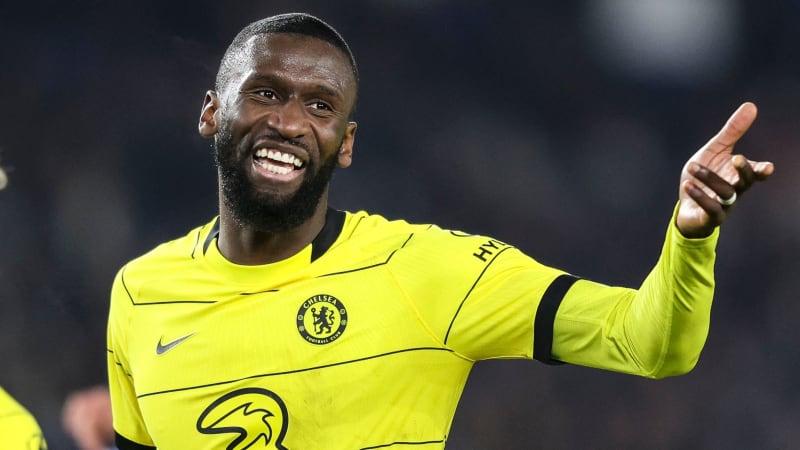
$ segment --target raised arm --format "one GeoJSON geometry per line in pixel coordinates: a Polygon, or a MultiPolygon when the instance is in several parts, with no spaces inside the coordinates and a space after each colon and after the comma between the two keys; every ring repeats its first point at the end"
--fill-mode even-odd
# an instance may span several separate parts
{"type": "Polygon", "coordinates": [[[752,103],[744,103],[731,117],[718,133],[688,160],[681,174],[679,201],[658,262],[637,290],[605,286],[587,281],[577,281],[564,298],[557,313],[554,329],[553,355],[555,359],[584,365],[657,378],[685,373],[693,368],[705,343],[709,327],[711,307],[715,284],[714,276],[715,250],[717,239],[716,228],[726,220],[738,198],[756,182],[768,178],[774,171],[773,163],[751,161],[740,155],[733,155],[733,148],[754,121],[758,110],[752,103]]]}

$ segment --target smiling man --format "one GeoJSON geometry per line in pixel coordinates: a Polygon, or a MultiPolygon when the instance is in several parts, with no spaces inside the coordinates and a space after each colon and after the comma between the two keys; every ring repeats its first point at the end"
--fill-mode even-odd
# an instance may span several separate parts
{"type": "MultiPolygon", "coordinates": [[[[334,168],[350,166],[356,123],[347,121],[356,101],[357,79],[355,64],[342,40],[340,49],[334,38],[326,40],[295,33],[282,33],[262,35],[239,42],[251,33],[245,30],[226,53],[217,80],[217,91],[210,91],[206,96],[200,124],[200,135],[216,138],[216,161],[218,166],[223,215],[230,215],[240,232],[247,230],[274,233],[297,232],[298,228],[314,237],[324,223],[327,190],[334,168]],[[282,114],[273,114],[277,107],[282,114]]],[[[270,248],[252,260],[256,263],[280,259],[303,248],[293,247],[288,254],[276,255],[270,248]]],[[[231,261],[246,263],[252,256],[252,241],[242,247],[228,249],[245,259],[240,262],[235,255],[231,261]]],[[[296,239],[296,246],[311,240],[307,236],[296,239]]],[[[250,237],[257,239],[267,236],[261,233],[250,237]]]]}
{"type": "Polygon", "coordinates": [[[356,127],[351,117],[358,94],[358,73],[350,49],[336,31],[317,18],[299,13],[266,18],[242,29],[223,57],[214,90],[205,95],[198,132],[214,141],[220,197],[218,217],[126,264],[114,281],[108,328],[108,368],[117,445],[121,449],[297,449],[444,448],[454,413],[472,365],[482,359],[525,358],[550,363],[565,362],[654,378],[685,374],[696,365],[708,331],[714,286],[713,271],[718,231],[741,194],[774,171],[771,163],[750,161],[731,150],[757,116],[755,106],[745,102],[718,133],[688,161],[681,175],[678,199],[658,262],[638,289],[602,285],[541,264],[509,244],[487,237],[334,209],[328,205],[328,188],[333,170],[351,165],[356,127]]]}

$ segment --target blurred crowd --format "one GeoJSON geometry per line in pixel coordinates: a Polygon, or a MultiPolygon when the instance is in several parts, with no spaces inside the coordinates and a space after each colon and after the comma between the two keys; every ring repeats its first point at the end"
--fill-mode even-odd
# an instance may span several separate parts
{"type": "Polygon", "coordinates": [[[592,0],[556,2],[426,0],[106,2],[84,0],[76,2],[6,2],[0,14],[3,102],[0,112],[0,163],[8,169],[9,185],[0,195],[0,384],[36,416],[52,449],[74,449],[61,427],[61,408],[70,391],[105,383],[105,324],[110,283],[119,266],[160,242],[181,235],[216,215],[217,195],[210,145],[196,133],[204,92],[212,87],[220,56],[237,31],[251,21],[280,12],[305,11],[325,19],[341,32],[356,55],[361,77],[353,167],[334,176],[331,205],[488,235],[517,246],[541,261],[608,284],[638,285],[656,260],[677,195],[679,173],[685,160],[715,132],[739,104],[748,99],[760,106],[759,118],[738,149],[753,159],[774,161],[777,174],[745,196],[724,229],[718,246],[717,291],[707,346],[696,369],[687,376],[654,381],[569,366],[550,367],[524,360],[477,363],[452,427],[448,449],[609,448],[788,448],[800,446],[800,393],[794,381],[800,376],[800,328],[796,324],[800,239],[800,112],[800,1],[720,0],[592,0]]]}

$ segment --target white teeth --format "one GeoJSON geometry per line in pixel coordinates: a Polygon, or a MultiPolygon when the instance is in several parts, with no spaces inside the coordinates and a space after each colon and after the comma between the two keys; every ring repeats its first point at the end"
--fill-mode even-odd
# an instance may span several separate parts
{"type": "Polygon", "coordinates": [[[293,169],[287,167],[279,166],[271,164],[267,161],[257,161],[257,164],[266,170],[273,173],[284,175],[289,174],[293,169]]]}
{"type": "Polygon", "coordinates": [[[275,161],[293,165],[296,167],[301,167],[303,164],[302,160],[291,154],[274,150],[260,149],[256,151],[255,156],[259,158],[267,158],[275,161]]]}

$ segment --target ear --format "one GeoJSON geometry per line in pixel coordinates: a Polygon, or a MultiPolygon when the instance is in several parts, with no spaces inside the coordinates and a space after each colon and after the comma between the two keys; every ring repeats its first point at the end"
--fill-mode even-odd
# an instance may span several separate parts
{"type": "Polygon", "coordinates": [[[215,91],[209,90],[206,94],[203,103],[198,128],[200,135],[206,138],[211,138],[216,134],[219,128],[219,97],[215,91]]]}
{"type": "Polygon", "coordinates": [[[353,149],[357,124],[356,122],[348,122],[340,149],[338,153],[338,166],[341,168],[346,168],[350,166],[352,162],[353,149]]]}

